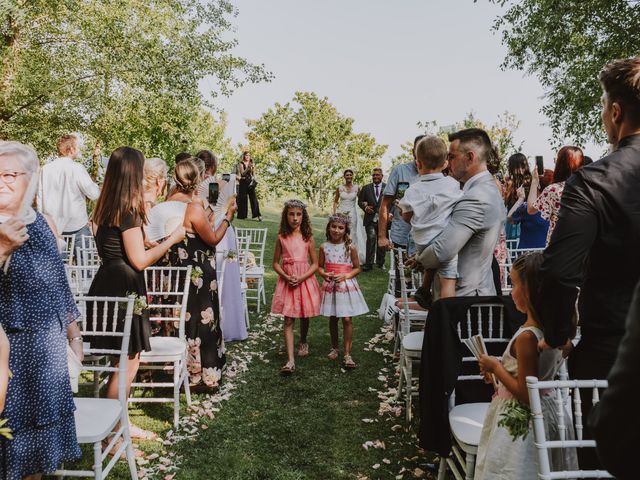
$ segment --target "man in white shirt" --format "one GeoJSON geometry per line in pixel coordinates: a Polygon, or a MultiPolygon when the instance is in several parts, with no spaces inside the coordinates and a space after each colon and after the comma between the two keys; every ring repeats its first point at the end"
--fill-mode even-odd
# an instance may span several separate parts
{"type": "Polygon", "coordinates": [[[88,225],[88,218],[86,204],[87,199],[96,200],[100,194],[100,190],[90,177],[83,165],[75,161],[78,157],[79,150],[77,138],[72,135],[66,135],[57,140],[57,148],[60,156],[42,168],[40,185],[38,191],[38,206],[40,211],[52,219],[59,233],[76,236],[76,245],[80,245],[82,235],[92,235],[88,225]]]}

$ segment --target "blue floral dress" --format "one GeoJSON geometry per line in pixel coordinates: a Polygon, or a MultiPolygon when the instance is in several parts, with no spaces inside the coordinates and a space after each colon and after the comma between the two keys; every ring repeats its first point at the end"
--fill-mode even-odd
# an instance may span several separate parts
{"type": "Polygon", "coordinates": [[[19,480],[28,475],[53,472],[62,463],[77,459],[81,454],[76,437],[74,417],[74,406],[67,365],[66,334],[68,324],[80,316],[68,285],[62,261],[57,249],[57,243],[44,218],[39,213],[35,221],[28,226],[29,240],[12,254],[7,274],[0,268],[0,323],[7,333],[10,345],[10,368],[13,375],[9,382],[5,409],[0,418],[8,419],[7,426],[12,429],[14,438],[10,441],[0,436],[0,479],[19,480]]]}

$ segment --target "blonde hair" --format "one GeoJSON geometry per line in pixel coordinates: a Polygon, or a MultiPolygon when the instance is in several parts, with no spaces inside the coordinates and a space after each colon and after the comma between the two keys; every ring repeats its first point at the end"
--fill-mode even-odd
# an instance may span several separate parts
{"type": "Polygon", "coordinates": [[[145,160],[144,167],[144,179],[143,183],[145,192],[150,191],[154,186],[158,178],[166,178],[168,173],[168,168],[166,162],[159,158],[150,158],[145,160]]]}
{"type": "Polygon", "coordinates": [[[198,188],[200,181],[200,174],[199,169],[193,159],[187,159],[182,161],[175,166],[174,175],[177,190],[184,193],[190,193],[194,191],[198,188]]]}
{"type": "Polygon", "coordinates": [[[74,147],[77,147],[78,141],[77,136],[68,134],[70,135],[65,135],[59,138],[56,143],[57,150],[59,155],[65,156],[69,154],[74,147]]]}

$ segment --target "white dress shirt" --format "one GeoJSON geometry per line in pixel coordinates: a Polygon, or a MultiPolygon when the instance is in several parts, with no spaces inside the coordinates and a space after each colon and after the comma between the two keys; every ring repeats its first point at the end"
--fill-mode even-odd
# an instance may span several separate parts
{"type": "Polygon", "coordinates": [[[42,168],[40,185],[38,191],[38,207],[42,213],[51,217],[60,233],[65,232],[74,232],[87,225],[88,221],[86,206],[86,199],[96,200],[100,193],[99,187],[93,181],[87,172],[84,166],[68,157],[59,157],[42,168]]]}
{"type": "Polygon", "coordinates": [[[405,193],[404,197],[400,200],[399,205],[403,212],[413,212],[411,223],[412,228],[411,232],[414,242],[419,245],[427,245],[445,228],[455,204],[462,194],[459,182],[441,173],[421,175],[409,188],[405,193]]]}

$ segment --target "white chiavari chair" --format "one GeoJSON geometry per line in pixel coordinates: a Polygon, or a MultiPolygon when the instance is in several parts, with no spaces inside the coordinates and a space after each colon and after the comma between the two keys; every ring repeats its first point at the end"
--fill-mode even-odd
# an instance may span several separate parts
{"type": "Polygon", "coordinates": [[[129,403],[173,403],[174,409],[174,427],[178,428],[180,405],[180,389],[184,387],[187,403],[191,405],[191,400],[186,356],[188,347],[185,331],[185,325],[189,292],[189,286],[191,282],[192,266],[186,267],[148,267],[144,272],[147,291],[147,297],[151,300],[148,305],[151,322],[157,322],[168,323],[177,327],[177,337],[156,335],[150,338],[151,351],[143,351],[140,355],[140,370],[163,371],[173,371],[172,381],[166,382],[153,380],[149,382],[134,382],[131,387],[150,389],[157,388],[173,388],[173,393],[172,397],[140,396],[130,396],[129,403]]]}
{"type": "Polygon", "coordinates": [[[72,235],[61,235],[61,237],[65,243],[65,247],[61,252],[61,256],[63,260],[66,265],[72,265],[74,261],[75,243],[75,235],[71,234],[72,235]]]}
{"type": "Polygon", "coordinates": [[[248,238],[246,247],[246,251],[251,252],[255,259],[255,265],[248,265],[246,271],[246,278],[248,281],[247,300],[256,300],[256,310],[260,313],[261,303],[266,304],[266,298],[264,277],[265,273],[264,262],[264,255],[266,244],[268,228],[236,228],[236,236],[248,238]]]}
{"type": "Polygon", "coordinates": [[[537,252],[541,253],[544,252],[544,248],[531,248],[523,249],[518,248],[514,249],[509,249],[508,251],[509,257],[507,263],[513,264],[518,257],[527,254],[537,252]]]}
{"type": "Polygon", "coordinates": [[[131,479],[137,479],[137,469],[130,435],[126,391],[126,383],[129,342],[134,304],[134,298],[98,297],[78,297],[76,301],[83,317],[78,321],[83,337],[112,337],[119,340],[118,349],[91,348],[89,344],[85,344],[85,355],[94,356],[114,356],[119,358],[118,366],[95,364],[83,365],[83,370],[93,372],[118,373],[118,399],[94,398],[74,398],[76,409],[74,414],[78,444],[93,444],[93,465],[91,470],[71,470],[63,468],[55,472],[55,476],[91,477],[100,480],[107,476],[122,454],[126,455],[131,479]],[[116,331],[117,318],[124,313],[124,329],[120,332],[116,331]],[[103,463],[108,460],[106,467],[103,463]]]}
{"type": "Polygon", "coordinates": [[[583,440],[584,419],[582,413],[582,402],[581,397],[585,389],[590,389],[593,405],[598,403],[600,396],[600,389],[608,388],[607,380],[566,380],[540,381],[535,377],[526,377],[533,424],[533,431],[538,457],[538,478],[543,480],[562,479],[595,478],[615,478],[605,470],[552,470],[553,465],[550,459],[553,451],[570,449],[587,448],[596,448],[595,440],[583,440]],[[558,423],[559,439],[548,439],[545,429],[544,410],[542,406],[541,391],[555,399],[554,403],[558,423]],[[566,433],[570,430],[571,422],[575,425],[575,440],[570,438],[566,433]],[[572,405],[574,414],[569,415],[566,408],[567,404],[572,405]]]}
{"type": "MultiPolygon", "coordinates": [[[[455,390],[449,398],[449,423],[453,440],[452,451],[449,457],[440,459],[438,480],[445,480],[447,468],[451,470],[456,479],[472,480],[474,475],[476,456],[481,433],[489,402],[470,403],[455,405],[455,390]]],[[[491,355],[492,345],[504,344],[505,348],[510,339],[505,328],[504,306],[500,304],[483,304],[472,306],[467,312],[465,321],[458,324],[457,329],[460,340],[465,339],[481,333],[491,355]]],[[[482,382],[483,378],[479,374],[468,374],[463,371],[458,377],[458,382],[465,381],[473,381],[482,382]]],[[[470,363],[477,365],[477,359],[470,355],[462,358],[463,366],[470,363]]]]}
{"type": "Polygon", "coordinates": [[[237,252],[238,256],[237,259],[239,263],[240,270],[241,292],[243,304],[245,321],[247,329],[249,330],[250,324],[247,293],[249,289],[247,279],[247,266],[249,259],[248,246],[250,242],[250,238],[247,236],[236,236],[237,248],[237,252]]]}
{"type": "Polygon", "coordinates": [[[78,265],[65,265],[65,270],[70,288],[73,295],[77,297],[87,295],[93,280],[99,268],[97,265],[90,266],[78,265]]]}

